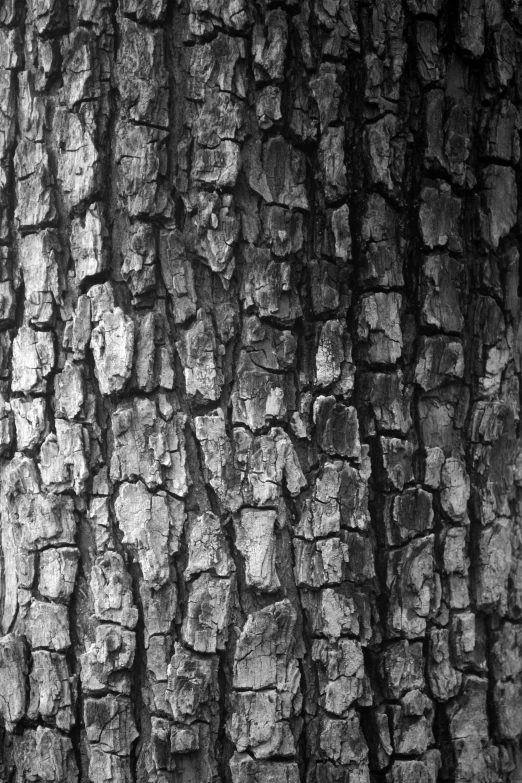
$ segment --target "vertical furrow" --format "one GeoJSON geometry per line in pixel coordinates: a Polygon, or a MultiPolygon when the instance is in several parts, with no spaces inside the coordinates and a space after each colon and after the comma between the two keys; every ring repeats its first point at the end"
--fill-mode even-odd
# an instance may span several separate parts
{"type": "Polygon", "coordinates": [[[411,61],[409,17],[404,4],[376,2],[363,13],[365,38],[361,144],[364,152],[362,205],[359,209],[358,262],[358,300],[356,318],[358,375],[357,398],[363,425],[363,436],[369,440],[372,463],[370,508],[375,542],[382,638],[372,647],[369,656],[374,693],[364,723],[370,754],[370,768],[378,781],[436,781],[441,753],[435,749],[432,728],[434,711],[424,675],[427,626],[436,598],[434,515],[431,494],[425,489],[419,469],[419,441],[412,409],[414,375],[412,361],[416,336],[413,285],[415,275],[409,264],[415,242],[415,231],[410,224],[414,167],[412,119],[419,99],[409,71],[411,61]]]}
{"type": "Polygon", "coordinates": [[[509,622],[517,613],[516,547],[519,536],[513,479],[520,404],[516,339],[509,336],[518,330],[518,286],[513,274],[517,257],[517,177],[518,147],[514,101],[515,37],[513,20],[479,2],[465,0],[454,13],[449,52],[443,54],[445,35],[437,7],[431,10],[431,19],[418,19],[415,24],[425,129],[418,228],[423,251],[418,268],[418,340],[415,371],[419,432],[424,453],[424,482],[435,497],[436,564],[441,590],[438,608],[430,623],[427,671],[431,692],[437,703],[436,742],[443,751],[441,777],[457,780],[515,780],[520,756],[512,742],[520,733],[520,708],[515,705],[519,674],[516,662],[511,672],[502,660],[516,644],[516,627],[509,622]]]}

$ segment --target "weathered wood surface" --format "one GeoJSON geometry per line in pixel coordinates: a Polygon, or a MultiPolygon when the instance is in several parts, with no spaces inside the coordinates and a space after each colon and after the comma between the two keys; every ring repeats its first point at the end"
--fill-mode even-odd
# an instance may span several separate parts
{"type": "Polygon", "coordinates": [[[515,0],[13,0],[1,0],[0,16],[0,781],[19,783],[522,783],[522,452],[519,435],[522,328],[519,272],[522,99],[522,4],[515,0]]]}

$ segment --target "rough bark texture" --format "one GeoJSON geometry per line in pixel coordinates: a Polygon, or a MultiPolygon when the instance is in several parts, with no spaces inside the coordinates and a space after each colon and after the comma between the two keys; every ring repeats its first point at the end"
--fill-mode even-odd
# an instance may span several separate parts
{"type": "Polygon", "coordinates": [[[515,0],[1,0],[0,11],[0,470],[1,499],[0,780],[16,783],[522,783],[522,453],[519,436],[522,330],[519,267],[520,132],[522,125],[522,2],[515,0]]]}

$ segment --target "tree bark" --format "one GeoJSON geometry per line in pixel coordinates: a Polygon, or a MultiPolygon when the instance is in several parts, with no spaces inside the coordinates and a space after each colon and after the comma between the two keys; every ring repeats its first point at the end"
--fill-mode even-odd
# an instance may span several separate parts
{"type": "Polygon", "coordinates": [[[518,198],[522,117],[522,4],[517,0],[5,0],[0,5],[0,523],[0,780],[12,783],[505,783],[522,782],[522,455],[519,432],[522,344],[518,198]]]}

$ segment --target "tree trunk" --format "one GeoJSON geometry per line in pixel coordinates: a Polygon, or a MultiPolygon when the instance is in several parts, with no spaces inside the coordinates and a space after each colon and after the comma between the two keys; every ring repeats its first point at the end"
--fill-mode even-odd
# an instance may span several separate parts
{"type": "Polygon", "coordinates": [[[1,497],[0,780],[9,783],[422,783],[522,783],[522,452],[518,441],[522,352],[518,199],[522,118],[522,2],[516,0],[64,0],[4,0],[0,4],[0,463],[1,497]]]}

